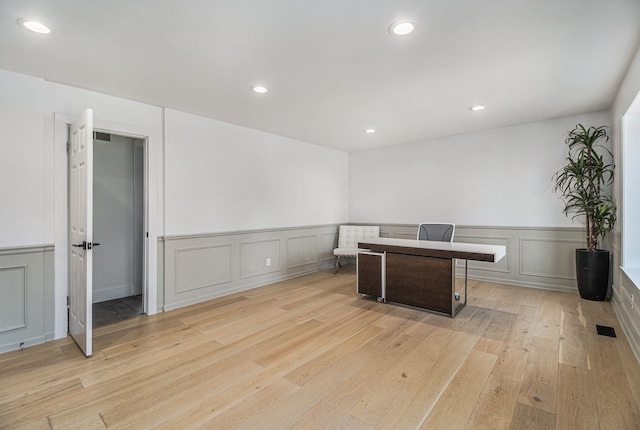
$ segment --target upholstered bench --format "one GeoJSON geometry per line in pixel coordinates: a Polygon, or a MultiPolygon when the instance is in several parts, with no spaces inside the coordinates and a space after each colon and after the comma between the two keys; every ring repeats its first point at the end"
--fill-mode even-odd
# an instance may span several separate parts
{"type": "Polygon", "coordinates": [[[380,226],[341,225],[339,229],[338,247],[334,250],[334,254],[336,257],[335,274],[341,266],[340,261],[341,257],[357,257],[358,252],[367,250],[358,248],[358,242],[364,240],[379,237],[380,226]]]}

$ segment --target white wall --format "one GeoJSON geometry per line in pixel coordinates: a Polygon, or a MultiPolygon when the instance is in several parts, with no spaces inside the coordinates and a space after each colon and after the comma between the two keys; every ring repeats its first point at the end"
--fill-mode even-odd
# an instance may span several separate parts
{"type": "MultiPolygon", "coordinates": [[[[168,234],[192,234],[270,228],[333,224],[347,221],[348,154],[333,150],[216,121],[168,110],[165,118],[163,108],[149,105],[0,70],[0,149],[2,153],[0,160],[0,248],[54,244],[54,267],[55,337],[66,336],[67,255],[67,207],[66,124],[88,108],[93,108],[95,128],[127,135],[148,137],[146,166],[148,178],[148,282],[154,289],[157,284],[158,238],[168,234]],[[165,122],[167,134],[165,155],[165,122]]],[[[156,304],[155,291],[150,291],[148,296],[156,304]]],[[[155,307],[146,311],[154,314],[155,307]]]]}
{"type": "Polygon", "coordinates": [[[165,229],[166,235],[178,235],[341,223],[347,221],[348,181],[348,154],[343,152],[176,111],[165,109],[165,229]]]}
{"type": "Polygon", "coordinates": [[[32,245],[40,245],[45,243],[43,221],[44,202],[43,198],[44,186],[43,128],[44,82],[39,79],[0,70],[0,146],[1,150],[0,163],[0,247],[32,245]]]}
{"type": "Polygon", "coordinates": [[[570,117],[454,136],[417,143],[351,153],[349,159],[349,218],[350,222],[375,223],[413,224],[426,221],[449,221],[463,225],[486,226],[518,226],[555,227],[580,226],[562,214],[562,201],[552,191],[552,175],[563,165],[567,149],[564,141],[566,133],[578,123],[597,126],[611,124],[608,111],[570,117]]]}
{"type": "MultiPolygon", "coordinates": [[[[47,285],[44,292],[46,302],[50,306],[52,296],[55,309],[55,337],[65,336],[67,332],[66,312],[67,278],[67,162],[66,149],[67,133],[66,124],[88,108],[93,108],[96,127],[136,135],[149,137],[147,162],[149,189],[148,249],[150,253],[148,279],[150,288],[155,288],[157,275],[157,237],[163,234],[162,170],[163,138],[162,108],[44,81],[39,79],[0,70],[0,152],[0,190],[2,209],[0,213],[0,247],[9,248],[55,244],[53,273],[45,266],[44,280],[54,277],[53,290],[47,285]]],[[[155,290],[149,290],[149,298],[155,303],[155,290]]],[[[34,311],[27,303],[27,313],[34,311]]],[[[47,308],[44,313],[51,314],[52,310],[47,308]]]]}

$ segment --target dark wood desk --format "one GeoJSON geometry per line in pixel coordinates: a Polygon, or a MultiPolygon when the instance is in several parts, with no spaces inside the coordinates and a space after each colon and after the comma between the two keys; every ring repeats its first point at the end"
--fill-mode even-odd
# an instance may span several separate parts
{"type": "Polygon", "coordinates": [[[441,242],[401,239],[377,238],[358,243],[358,247],[371,250],[358,255],[357,282],[358,293],[377,296],[379,301],[387,301],[416,307],[454,317],[458,310],[466,304],[466,283],[467,279],[466,260],[496,262],[505,256],[505,246],[477,244],[441,242]],[[456,300],[455,281],[455,259],[465,260],[465,290],[463,303],[456,300]]]}

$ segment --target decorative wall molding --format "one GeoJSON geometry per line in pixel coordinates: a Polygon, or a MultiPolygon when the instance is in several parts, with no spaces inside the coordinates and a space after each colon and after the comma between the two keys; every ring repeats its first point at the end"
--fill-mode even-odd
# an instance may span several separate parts
{"type": "MultiPolygon", "coordinates": [[[[339,225],[315,226],[212,233],[196,235],[166,236],[157,249],[164,249],[164,258],[158,265],[164,269],[158,274],[159,280],[165,279],[166,285],[159,285],[159,291],[164,291],[164,300],[158,305],[167,310],[310,273],[333,267],[334,261],[333,250],[337,242],[339,225]],[[176,249],[190,249],[225,244],[230,247],[230,262],[218,263],[230,271],[230,281],[221,284],[205,283],[195,291],[175,287],[176,259],[173,254],[176,249]],[[271,267],[264,264],[267,258],[271,258],[271,267]]],[[[499,263],[468,262],[468,278],[501,283],[569,292],[577,292],[575,281],[574,249],[584,245],[584,228],[493,226],[469,226],[457,225],[455,241],[461,242],[505,245],[507,249],[506,256],[499,263]]],[[[416,237],[417,225],[403,224],[376,224],[381,226],[381,237],[412,239],[416,237]]],[[[464,274],[464,261],[457,261],[456,268],[459,277],[464,274]]],[[[354,222],[350,224],[367,225],[371,224],[354,222]]],[[[211,269],[203,266],[203,273],[211,269]]]]}
{"type": "Polygon", "coordinates": [[[522,275],[547,278],[563,279],[573,281],[576,279],[575,265],[575,249],[580,247],[585,241],[570,239],[555,239],[528,237],[520,237],[520,268],[519,273],[522,275]]]}
{"type": "Polygon", "coordinates": [[[282,239],[267,239],[255,241],[240,241],[240,278],[244,279],[271,273],[277,272],[281,270],[281,256],[280,251],[282,244],[282,239]],[[269,263],[267,266],[267,259],[269,263]]]}
{"type": "Polygon", "coordinates": [[[26,319],[27,289],[26,265],[12,266],[0,267],[0,297],[2,297],[2,304],[0,304],[0,332],[4,332],[20,328],[26,327],[27,323],[26,319]]]}
{"type": "Polygon", "coordinates": [[[318,250],[318,240],[317,235],[305,235],[303,236],[299,236],[289,237],[287,240],[287,261],[289,269],[290,269],[317,264],[321,259],[322,252],[318,250]]]}
{"type": "Polygon", "coordinates": [[[320,248],[321,254],[320,262],[325,262],[331,260],[331,262],[334,262],[336,258],[333,253],[333,249],[337,246],[338,238],[338,231],[331,231],[333,232],[325,233],[321,234],[320,248]]]}
{"type": "Polygon", "coordinates": [[[0,353],[40,343],[53,338],[54,329],[54,271],[53,256],[54,248],[52,244],[0,248],[0,353]]]}
{"type": "Polygon", "coordinates": [[[0,256],[7,255],[30,254],[36,253],[53,252],[54,250],[54,244],[47,244],[45,245],[35,245],[15,247],[6,247],[0,248],[0,256]]]}
{"type": "Polygon", "coordinates": [[[165,236],[157,248],[163,252],[163,260],[159,261],[158,290],[164,299],[157,304],[163,310],[169,310],[210,299],[258,287],[330,268],[334,266],[333,249],[337,246],[338,225],[312,226],[214,233],[207,233],[200,235],[165,236]],[[227,253],[212,252],[224,248],[227,253]]]}
{"type": "Polygon", "coordinates": [[[174,290],[176,294],[210,287],[226,283],[231,282],[231,244],[221,244],[217,245],[207,246],[184,247],[175,249],[175,258],[176,264],[174,290]]]}
{"type": "Polygon", "coordinates": [[[607,236],[608,247],[612,252],[613,283],[611,294],[611,302],[614,310],[636,359],[640,362],[640,286],[630,278],[620,266],[622,260],[621,255],[621,244],[622,240],[620,231],[615,230],[607,236]]]}

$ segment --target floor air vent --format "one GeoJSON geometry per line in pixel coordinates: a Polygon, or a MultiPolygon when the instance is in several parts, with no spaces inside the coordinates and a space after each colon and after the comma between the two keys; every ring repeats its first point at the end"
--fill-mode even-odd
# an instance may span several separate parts
{"type": "Polygon", "coordinates": [[[616,338],[617,336],[616,337],[615,331],[613,327],[596,325],[597,333],[599,335],[611,337],[616,338]]]}

